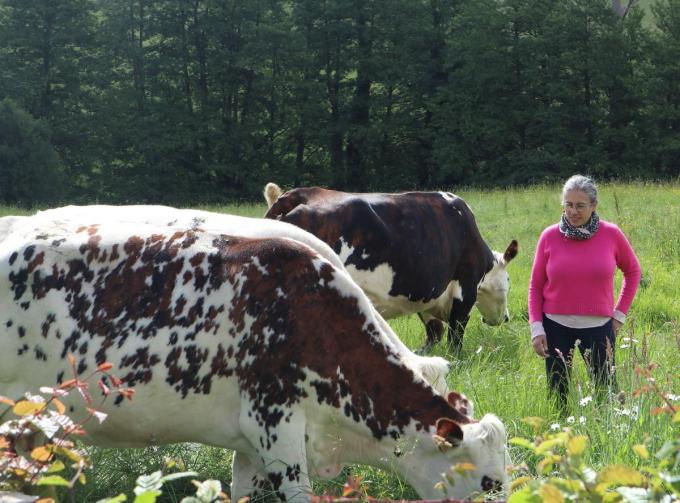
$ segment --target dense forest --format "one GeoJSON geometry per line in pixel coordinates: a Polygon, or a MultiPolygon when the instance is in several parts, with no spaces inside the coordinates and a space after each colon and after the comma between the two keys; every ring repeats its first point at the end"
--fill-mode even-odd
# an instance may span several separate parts
{"type": "Polygon", "coordinates": [[[284,186],[319,185],[355,191],[524,184],[560,178],[581,170],[599,178],[674,178],[680,176],[680,0],[659,0],[646,12],[635,6],[623,18],[606,0],[0,0],[0,203],[28,206],[66,202],[157,202],[177,205],[259,199],[263,184],[272,180],[284,186]]]}

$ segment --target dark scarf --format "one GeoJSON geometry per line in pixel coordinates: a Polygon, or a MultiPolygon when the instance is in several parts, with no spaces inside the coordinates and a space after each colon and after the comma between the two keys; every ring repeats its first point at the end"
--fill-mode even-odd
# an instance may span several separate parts
{"type": "Polygon", "coordinates": [[[579,240],[586,240],[592,238],[598,230],[600,220],[597,213],[593,212],[592,216],[586,224],[579,227],[575,227],[570,224],[565,214],[563,212],[559,225],[560,232],[570,239],[579,240]]]}

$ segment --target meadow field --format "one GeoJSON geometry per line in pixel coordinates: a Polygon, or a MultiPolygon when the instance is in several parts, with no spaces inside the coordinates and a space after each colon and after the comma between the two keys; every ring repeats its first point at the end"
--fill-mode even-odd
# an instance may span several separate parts
{"type": "MultiPolygon", "coordinates": [[[[586,464],[596,470],[609,465],[622,464],[635,468],[644,462],[635,446],[644,445],[651,454],[657,452],[667,440],[678,437],[678,430],[668,414],[655,414],[654,409],[663,405],[661,397],[652,393],[635,393],[640,387],[652,383],[680,406],[680,184],[635,183],[602,183],[598,210],[601,217],[619,225],[628,237],[640,260],[643,272],[642,282],[626,323],[617,336],[616,363],[619,392],[606,402],[595,401],[583,361],[577,356],[574,372],[571,409],[567,415],[560,415],[547,400],[544,364],[532,351],[527,320],[527,288],[536,241],[543,228],[558,220],[560,213],[559,187],[546,185],[502,190],[482,190],[463,188],[454,191],[473,208],[483,236],[494,249],[503,250],[513,238],[520,243],[520,253],[510,265],[511,288],[509,296],[510,322],[498,327],[483,326],[476,308],[467,328],[462,353],[453,356],[442,343],[434,352],[453,361],[448,387],[464,392],[474,402],[476,417],[492,411],[506,424],[509,437],[523,437],[533,441],[540,432],[568,428],[588,438],[588,447],[583,456],[586,464]],[[654,381],[636,372],[636,368],[649,368],[654,381]],[[536,421],[524,418],[543,418],[543,426],[535,428],[536,421]]],[[[76,501],[93,501],[123,492],[131,495],[135,476],[162,468],[165,457],[174,457],[185,469],[198,471],[202,478],[219,478],[226,487],[230,478],[230,452],[191,444],[137,450],[111,450],[93,449],[94,468],[88,476],[89,484],[78,489],[76,501]]],[[[330,483],[316,486],[317,492],[338,492],[348,473],[361,474],[371,496],[391,499],[416,498],[416,494],[406,485],[387,473],[365,467],[351,467],[343,476],[330,483]]],[[[424,342],[423,328],[416,316],[390,320],[398,335],[412,348],[419,348],[424,342]]],[[[519,468],[513,477],[524,475],[536,476],[537,457],[525,449],[511,445],[512,463],[519,468]]],[[[262,204],[202,208],[250,216],[261,216],[267,207],[262,204]]],[[[164,488],[163,501],[177,501],[190,490],[188,482],[178,481],[164,488]]],[[[11,208],[2,208],[0,214],[27,213],[11,208]]]]}

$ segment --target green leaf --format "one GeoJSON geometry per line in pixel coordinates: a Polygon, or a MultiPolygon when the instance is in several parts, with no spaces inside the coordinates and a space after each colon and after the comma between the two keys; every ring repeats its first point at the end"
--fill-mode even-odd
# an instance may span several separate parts
{"type": "Polygon", "coordinates": [[[19,416],[23,416],[35,414],[41,412],[46,406],[46,402],[31,402],[24,400],[18,402],[14,405],[13,410],[14,414],[19,416]]]}
{"type": "Polygon", "coordinates": [[[511,494],[506,503],[542,503],[541,497],[534,493],[534,492],[530,486],[526,485],[521,489],[511,494]]]}
{"type": "Polygon", "coordinates": [[[645,460],[649,458],[649,454],[648,450],[646,446],[641,444],[638,444],[633,446],[633,450],[640,458],[645,459],[645,460]]]}
{"type": "Polygon", "coordinates": [[[162,495],[162,492],[158,490],[150,490],[139,494],[138,493],[133,503],[155,503],[158,496],[162,495]]]}
{"type": "Polygon", "coordinates": [[[196,472],[191,471],[189,472],[179,472],[171,474],[166,475],[161,478],[161,483],[165,483],[165,482],[181,478],[190,477],[198,477],[198,473],[196,472]]]}
{"type": "Polygon", "coordinates": [[[121,503],[127,501],[127,496],[122,493],[117,496],[112,498],[108,498],[99,500],[95,503],[121,503]]]}
{"type": "Polygon", "coordinates": [[[535,446],[534,443],[522,437],[515,437],[511,439],[510,438],[509,443],[515,445],[532,450],[534,450],[535,446]]]}
{"type": "Polygon", "coordinates": [[[47,473],[55,473],[61,471],[65,469],[65,467],[64,463],[60,460],[57,460],[52,463],[51,464],[47,470],[47,473]]]}
{"type": "Polygon", "coordinates": [[[539,493],[542,502],[547,503],[564,503],[565,499],[563,494],[560,489],[553,485],[548,483],[544,483],[540,488],[539,493]]]}
{"type": "Polygon", "coordinates": [[[46,485],[57,486],[70,487],[70,482],[60,476],[56,475],[52,475],[50,476],[42,477],[37,481],[36,485],[46,485]]]}
{"type": "Polygon", "coordinates": [[[570,493],[577,494],[584,489],[584,485],[582,481],[577,479],[569,479],[551,478],[550,480],[552,484],[559,488],[564,492],[570,493]]]}
{"type": "Polygon", "coordinates": [[[680,442],[672,440],[667,440],[664,444],[655,455],[657,459],[661,460],[668,457],[672,455],[680,449],[680,442]]]}
{"type": "Polygon", "coordinates": [[[680,491],[680,475],[673,475],[666,473],[661,473],[659,474],[660,478],[671,485],[676,491],[680,491]]]}
{"type": "Polygon", "coordinates": [[[572,456],[580,456],[585,450],[588,444],[588,439],[584,436],[576,436],[571,438],[567,442],[567,453],[572,456]]]}
{"type": "Polygon", "coordinates": [[[535,450],[536,454],[542,454],[557,447],[564,445],[564,437],[557,437],[553,438],[543,441],[535,450]]]}
{"type": "Polygon", "coordinates": [[[612,465],[603,469],[599,474],[597,479],[599,483],[610,485],[617,485],[640,486],[644,484],[644,476],[638,471],[623,465],[612,465]]]}

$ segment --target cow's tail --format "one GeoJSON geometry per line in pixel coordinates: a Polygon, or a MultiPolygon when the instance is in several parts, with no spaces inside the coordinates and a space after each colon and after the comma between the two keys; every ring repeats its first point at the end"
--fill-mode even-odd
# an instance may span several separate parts
{"type": "Polygon", "coordinates": [[[265,186],[263,193],[269,209],[271,208],[275,201],[280,197],[283,192],[281,188],[276,184],[272,182],[268,182],[265,186]]]}

